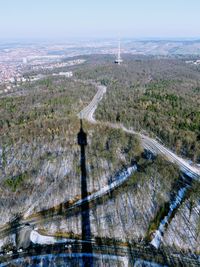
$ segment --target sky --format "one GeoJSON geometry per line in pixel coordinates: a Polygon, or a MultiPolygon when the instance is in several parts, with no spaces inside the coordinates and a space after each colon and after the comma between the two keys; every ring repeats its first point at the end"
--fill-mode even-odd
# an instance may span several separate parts
{"type": "Polygon", "coordinates": [[[57,39],[80,38],[114,38],[120,34],[121,38],[149,38],[154,37],[166,39],[167,38],[179,38],[183,37],[190,38],[200,38],[200,0],[0,0],[0,39],[57,39]]]}

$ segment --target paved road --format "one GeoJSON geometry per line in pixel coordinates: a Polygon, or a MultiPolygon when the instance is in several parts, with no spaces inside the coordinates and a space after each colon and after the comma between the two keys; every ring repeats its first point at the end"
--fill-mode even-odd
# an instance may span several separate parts
{"type": "MultiPolygon", "coordinates": [[[[93,201],[103,196],[108,194],[115,189],[125,182],[130,176],[132,174],[137,170],[137,166],[135,165],[131,167],[130,167],[125,170],[122,171],[116,176],[114,181],[108,185],[103,186],[100,190],[93,193],[87,197],[79,200],[64,210],[65,214],[68,214],[68,217],[76,208],[77,213],[77,209],[85,204],[93,201]]],[[[8,235],[9,234],[21,231],[24,227],[24,225],[28,224],[33,227],[39,224],[40,223],[51,222],[58,219],[64,215],[62,214],[56,214],[58,213],[53,214],[47,210],[42,212],[43,214],[42,216],[32,217],[34,218],[25,217],[15,224],[13,222],[12,228],[11,230],[10,226],[6,225],[0,228],[0,238],[2,238],[8,235]]]]}
{"type": "Polygon", "coordinates": [[[131,134],[135,134],[139,136],[141,140],[141,142],[144,148],[151,151],[152,153],[156,154],[160,154],[162,155],[171,162],[176,164],[181,170],[183,172],[193,179],[200,180],[200,169],[198,166],[189,164],[188,161],[175,154],[174,152],[164,146],[154,139],[130,129],[125,128],[122,124],[107,123],[101,122],[97,122],[94,117],[94,113],[98,105],[98,104],[102,99],[107,90],[106,86],[98,85],[100,84],[93,83],[97,88],[98,90],[96,94],[92,100],[87,107],[84,108],[78,115],[80,118],[85,119],[92,123],[98,123],[107,125],[113,128],[120,128],[124,131],[131,134]]]}
{"type": "MultiPolygon", "coordinates": [[[[184,172],[191,177],[195,179],[199,179],[200,173],[199,169],[195,166],[191,166],[187,161],[181,158],[165,147],[157,142],[157,141],[149,137],[136,132],[134,130],[125,128],[123,125],[106,122],[97,122],[94,117],[94,113],[99,103],[103,97],[106,92],[106,87],[95,83],[93,83],[98,89],[97,93],[87,107],[84,108],[78,115],[80,118],[85,119],[93,123],[98,123],[106,125],[115,128],[121,129],[126,132],[130,134],[137,134],[141,139],[143,147],[157,154],[158,153],[164,155],[168,160],[177,164],[181,169],[184,172]]],[[[85,201],[89,202],[106,194],[111,190],[112,190],[118,186],[130,175],[125,173],[121,178],[116,180],[112,185],[106,186],[99,191],[89,196],[87,200],[83,199],[78,201],[71,206],[67,209],[68,211],[72,210],[77,207],[82,205],[85,201]]],[[[58,216],[54,218],[48,216],[45,218],[40,218],[26,219],[22,219],[19,225],[14,230],[24,228],[24,224],[28,223],[33,226],[41,221],[55,220],[58,216]]],[[[11,228],[6,225],[0,229],[0,236],[3,237],[11,232],[11,228]]]]}
{"type": "Polygon", "coordinates": [[[93,116],[98,104],[101,100],[106,92],[106,87],[95,83],[92,84],[96,86],[97,86],[98,90],[96,94],[90,103],[78,114],[79,118],[88,120],[89,121],[93,123],[96,123],[96,121],[93,116]]]}
{"type": "MultiPolygon", "coordinates": [[[[191,177],[195,179],[200,179],[200,170],[197,166],[192,166],[185,160],[175,154],[157,141],[151,138],[140,133],[133,131],[135,130],[125,128],[123,125],[119,124],[107,123],[101,122],[97,122],[94,117],[94,113],[99,103],[103,97],[106,92],[106,87],[98,84],[94,84],[98,89],[96,94],[88,106],[83,109],[78,115],[80,118],[85,119],[93,123],[99,123],[107,125],[113,128],[119,128],[130,134],[137,134],[141,138],[142,144],[144,148],[149,150],[156,154],[162,154],[170,161],[177,164],[181,170],[191,177]]],[[[105,193],[104,191],[93,194],[95,195],[90,198],[95,198],[100,196],[105,193]]],[[[145,248],[143,248],[140,255],[136,255],[143,258],[145,248]]],[[[98,251],[99,250],[101,254],[103,249],[97,246],[94,250],[98,251]]],[[[4,235],[7,231],[7,235],[10,229],[9,229],[4,229],[3,233],[0,234],[4,235]]],[[[125,250],[127,249],[123,248],[124,255],[131,253],[125,250]]],[[[146,258],[150,258],[149,254],[152,255],[152,249],[150,249],[148,257],[146,258]]],[[[199,261],[193,261],[194,265],[199,264],[199,261]]],[[[24,228],[23,224],[19,224],[19,228],[24,228]]],[[[83,200],[75,204],[82,204],[83,200]]],[[[120,253],[118,255],[122,253],[122,249],[120,246],[120,253]]],[[[114,249],[112,245],[109,249],[110,250],[114,249]]],[[[31,223],[30,224],[35,225],[35,221],[31,223]]],[[[158,256],[161,256],[160,252],[158,252],[158,256]]],[[[108,252],[108,248],[106,245],[106,249],[108,252]]],[[[116,247],[115,251],[114,255],[116,255],[116,247]]],[[[147,255],[147,251],[145,251],[146,256],[147,255]]],[[[111,189],[110,187],[106,191],[111,189]]],[[[136,254],[132,252],[131,254],[136,254]]],[[[13,257],[11,255],[11,260],[13,257]]],[[[116,185],[112,186],[115,187],[116,185]]],[[[86,200],[89,201],[89,199],[86,200]]]]}

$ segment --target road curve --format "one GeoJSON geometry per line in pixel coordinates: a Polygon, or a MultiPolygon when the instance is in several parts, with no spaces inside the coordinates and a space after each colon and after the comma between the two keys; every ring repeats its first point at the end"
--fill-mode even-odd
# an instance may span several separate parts
{"type": "Polygon", "coordinates": [[[177,155],[169,149],[164,146],[154,139],[135,131],[131,129],[127,129],[126,127],[121,124],[117,124],[106,122],[108,123],[102,122],[97,122],[94,117],[94,114],[99,102],[101,101],[103,97],[107,90],[107,87],[96,83],[91,83],[96,86],[98,90],[96,94],[93,98],[91,102],[78,114],[79,118],[85,119],[92,123],[100,123],[109,126],[113,128],[119,128],[126,132],[130,134],[135,134],[139,136],[141,140],[142,146],[146,149],[150,151],[154,154],[158,154],[162,155],[169,161],[177,165],[181,170],[184,173],[193,179],[198,180],[200,180],[200,168],[194,164],[192,165],[186,160],[177,155]]]}
{"type": "Polygon", "coordinates": [[[102,99],[107,90],[106,86],[101,85],[96,83],[91,83],[94,85],[98,88],[98,90],[97,92],[90,103],[78,114],[78,117],[81,119],[85,119],[92,123],[96,123],[96,121],[94,117],[93,116],[96,109],[98,105],[98,104],[102,99]]]}

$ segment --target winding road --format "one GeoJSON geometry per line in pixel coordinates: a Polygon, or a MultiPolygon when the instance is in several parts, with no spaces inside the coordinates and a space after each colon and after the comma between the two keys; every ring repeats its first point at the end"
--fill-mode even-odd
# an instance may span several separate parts
{"type": "MultiPolygon", "coordinates": [[[[78,114],[79,119],[84,119],[90,122],[90,123],[106,125],[113,128],[120,129],[127,133],[137,135],[140,137],[143,148],[148,150],[155,154],[160,154],[164,156],[168,160],[176,164],[181,170],[183,172],[193,179],[199,180],[200,176],[200,168],[194,165],[190,165],[187,160],[184,159],[177,155],[169,149],[164,146],[154,139],[137,132],[132,129],[128,129],[121,124],[117,124],[108,122],[95,121],[94,114],[99,102],[101,101],[107,90],[106,86],[101,85],[99,84],[93,83],[97,88],[97,92],[90,103],[78,114]]],[[[106,194],[120,185],[137,169],[135,165],[120,175],[118,179],[111,184],[103,188],[99,191],[92,194],[85,199],[78,200],[71,208],[82,205],[85,201],[89,202],[106,194]]],[[[127,258],[122,256],[130,254],[130,251],[125,247],[120,247],[120,253],[116,254],[115,250],[114,256],[118,255],[118,258],[120,255],[123,262],[127,258]]],[[[136,252],[131,252],[135,257],[141,258],[145,255],[143,249],[136,252]]],[[[152,248],[150,248],[148,252],[145,253],[148,259],[152,258],[148,255],[152,255],[152,248]]],[[[19,228],[24,227],[24,223],[27,223],[28,220],[24,219],[19,226],[19,228]]],[[[112,247],[107,246],[106,251],[109,251],[109,256],[110,258],[112,251],[111,251],[112,247]]],[[[8,234],[9,230],[7,228],[2,231],[2,235],[8,234]]],[[[101,252],[103,247],[96,246],[96,250],[101,252]]],[[[28,221],[32,226],[39,221],[34,220],[32,222],[28,221]]],[[[126,262],[124,266],[128,266],[126,262]]],[[[33,233],[38,234],[37,232],[31,232],[33,233]]],[[[159,257],[161,252],[158,252],[159,257]]],[[[25,256],[23,254],[23,251],[21,256],[25,256]]],[[[12,259],[12,255],[10,258],[12,259]]],[[[196,260],[194,263],[196,264],[196,260]]],[[[56,246],[55,249],[56,252],[56,246]]],[[[79,250],[76,251],[79,252],[79,250]]],[[[156,253],[156,251],[153,252],[156,253]]]]}
{"type": "Polygon", "coordinates": [[[159,154],[163,156],[169,161],[177,165],[180,169],[180,170],[191,178],[196,180],[200,180],[200,168],[197,166],[193,164],[192,165],[185,159],[184,159],[177,155],[172,151],[164,146],[154,139],[142,134],[137,132],[132,129],[128,129],[124,126],[121,124],[117,124],[106,122],[100,122],[95,120],[94,115],[96,109],[98,105],[98,104],[102,99],[107,90],[107,87],[96,83],[91,83],[97,87],[97,92],[90,103],[78,114],[79,118],[85,119],[90,122],[93,123],[98,123],[102,124],[107,125],[113,128],[119,128],[126,132],[127,133],[137,135],[140,137],[142,146],[146,149],[150,151],[154,154],[159,154]]]}
{"type": "MultiPolygon", "coordinates": [[[[179,167],[181,171],[191,178],[199,181],[200,179],[200,168],[194,165],[189,164],[187,160],[184,159],[177,155],[169,149],[152,138],[137,132],[132,129],[127,129],[124,125],[120,124],[116,124],[107,122],[108,123],[101,122],[97,122],[94,117],[94,114],[99,102],[100,102],[107,90],[108,89],[104,86],[97,84],[95,84],[97,88],[98,89],[96,94],[88,106],[82,110],[79,114],[79,117],[87,120],[92,123],[98,123],[105,124],[110,127],[115,128],[121,129],[125,132],[131,134],[138,135],[141,141],[143,148],[147,150],[152,152],[154,155],[159,154],[163,156],[169,161],[175,164],[179,167]]],[[[156,233],[155,237],[151,243],[157,248],[159,247],[161,238],[159,233],[161,233],[160,228],[156,231],[156,233]]],[[[169,217],[173,211],[173,210],[169,212],[169,217]]],[[[161,221],[161,225],[163,228],[162,223],[161,221]]]]}

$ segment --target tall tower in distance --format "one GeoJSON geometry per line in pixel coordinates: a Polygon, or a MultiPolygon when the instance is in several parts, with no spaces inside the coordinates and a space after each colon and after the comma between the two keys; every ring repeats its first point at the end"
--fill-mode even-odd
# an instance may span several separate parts
{"type": "Polygon", "coordinates": [[[120,40],[119,38],[118,46],[118,50],[117,57],[115,61],[116,64],[120,65],[123,61],[121,57],[121,47],[120,40]]]}

